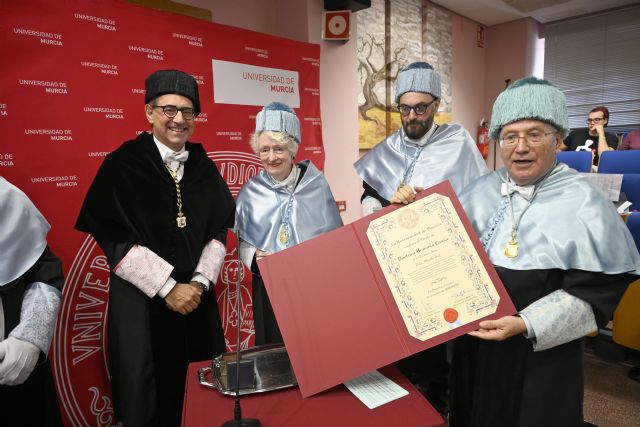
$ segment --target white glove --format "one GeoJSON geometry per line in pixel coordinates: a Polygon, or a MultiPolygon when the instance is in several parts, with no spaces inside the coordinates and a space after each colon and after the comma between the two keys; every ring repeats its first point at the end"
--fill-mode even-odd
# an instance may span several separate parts
{"type": "Polygon", "coordinates": [[[0,345],[5,351],[0,350],[0,355],[4,352],[4,357],[0,363],[0,385],[19,385],[25,382],[34,369],[38,359],[40,351],[38,347],[28,341],[24,341],[11,336],[0,343],[0,345]]]}

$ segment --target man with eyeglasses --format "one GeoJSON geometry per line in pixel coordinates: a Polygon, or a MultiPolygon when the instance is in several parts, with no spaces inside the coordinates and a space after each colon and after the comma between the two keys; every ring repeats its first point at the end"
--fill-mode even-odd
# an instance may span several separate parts
{"type": "Polygon", "coordinates": [[[493,107],[489,136],[500,144],[500,151],[505,167],[475,181],[460,193],[460,200],[480,240],[517,310],[518,314],[481,321],[477,330],[453,341],[451,426],[583,426],[583,370],[582,361],[585,335],[606,325],[626,288],[640,273],[640,258],[630,233],[609,200],[584,177],[556,160],[556,152],[569,128],[564,94],[545,80],[530,77],[517,81],[499,95],[493,107]]]}
{"type": "Polygon", "coordinates": [[[159,70],[146,78],[145,115],[151,129],[126,142],[106,157],[87,194],[76,224],[76,229],[92,234],[105,253],[111,269],[108,320],[108,343],[110,375],[116,421],[126,426],[180,426],[186,370],[190,362],[209,359],[225,350],[224,335],[213,289],[226,254],[225,244],[227,229],[233,226],[235,205],[229,189],[201,144],[188,142],[195,129],[194,119],[201,112],[197,83],[192,76],[177,70],[159,70]]]}
{"type": "Polygon", "coordinates": [[[593,154],[593,165],[598,166],[599,158],[603,152],[616,149],[618,145],[618,140],[615,135],[605,132],[604,129],[608,124],[609,120],[609,112],[607,108],[603,106],[597,106],[590,111],[587,121],[587,128],[573,130],[564,140],[561,144],[559,149],[563,151],[591,151],[593,154]]]}
{"type": "Polygon", "coordinates": [[[363,215],[367,215],[393,203],[410,203],[414,199],[416,191],[448,179],[457,193],[474,179],[489,172],[486,165],[469,133],[459,123],[436,125],[434,119],[440,103],[441,91],[440,75],[427,62],[413,62],[398,73],[396,80],[396,102],[400,113],[402,128],[392,134],[363,156],[354,165],[357,173],[363,180],[364,192],[361,199],[363,215]]]}
{"type": "MultiPolygon", "coordinates": [[[[403,127],[385,139],[355,163],[354,167],[363,181],[364,192],[361,199],[363,215],[368,215],[391,203],[409,203],[414,200],[416,192],[448,179],[457,193],[469,183],[489,171],[470,134],[459,124],[434,124],[434,118],[440,104],[441,90],[440,76],[429,63],[415,61],[399,72],[396,81],[396,100],[403,127]]],[[[446,416],[448,405],[448,379],[449,365],[447,359],[446,343],[400,361],[398,366],[426,395],[429,400],[440,413],[446,416]]]]}

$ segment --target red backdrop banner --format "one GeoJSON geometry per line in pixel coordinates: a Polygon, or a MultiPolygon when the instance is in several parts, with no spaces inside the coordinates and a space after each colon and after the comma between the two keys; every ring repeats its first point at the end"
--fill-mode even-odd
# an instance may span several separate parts
{"type": "MultiPolygon", "coordinates": [[[[319,46],[276,37],[145,8],[114,0],[90,1],[40,1],[0,2],[0,54],[4,58],[0,80],[0,124],[3,136],[0,145],[0,174],[22,190],[31,198],[52,225],[48,238],[53,251],[63,260],[66,279],[57,331],[50,351],[65,425],[80,426],[109,426],[114,424],[105,349],[109,278],[109,265],[93,239],[72,229],[85,194],[105,155],[149,127],[144,116],[144,79],[155,70],[178,68],[194,76],[198,83],[202,108],[192,140],[202,143],[236,196],[242,185],[262,167],[247,145],[257,112],[268,102],[281,101],[293,106],[301,122],[302,141],[297,158],[310,159],[322,170],[324,161],[321,131],[319,93],[319,46]]],[[[229,233],[226,259],[216,290],[229,349],[233,350],[238,316],[235,303],[242,298],[242,347],[253,345],[250,272],[237,262],[235,235],[229,233]],[[239,274],[242,281],[241,295],[236,295],[235,284],[239,274]]]]}

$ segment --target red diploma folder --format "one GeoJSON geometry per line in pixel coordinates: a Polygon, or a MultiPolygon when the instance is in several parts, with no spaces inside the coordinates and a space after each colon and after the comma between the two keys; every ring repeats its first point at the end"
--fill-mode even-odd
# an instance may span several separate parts
{"type": "Polygon", "coordinates": [[[497,309],[493,315],[455,328],[425,341],[418,340],[409,334],[366,233],[371,221],[396,209],[402,209],[402,205],[393,205],[348,225],[259,260],[258,264],[303,396],[307,397],[476,329],[480,320],[514,314],[515,309],[473,229],[449,182],[445,181],[421,192],[419,198],[435,193],[449,197],[500,297],[497,309]]]}

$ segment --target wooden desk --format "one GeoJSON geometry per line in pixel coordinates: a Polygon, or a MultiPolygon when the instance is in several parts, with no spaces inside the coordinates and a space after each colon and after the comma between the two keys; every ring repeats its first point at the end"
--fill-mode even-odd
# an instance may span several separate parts
{"type": "MultiPolygon", "coordinates": [[[[337,386],[319,394],[304,399],[297,387],[260,394],[249,395],[241,397],[242,417],[259,419],[262,427],[326,427],[349,426],[386,427],[396,425],[422,427],[437,427],[444,426],[443,419],[428,402],[394,366],[387,366],[379,371],[411,393],[404,397],[370,410],[342,385],[337,386]]],[[[196,369],[207,365],[211,362],[196,362],[189,366],[186,383],[182,422],[182,427],[216,427],[233,418],[234,398],[199,385],[196,369]]]]}

